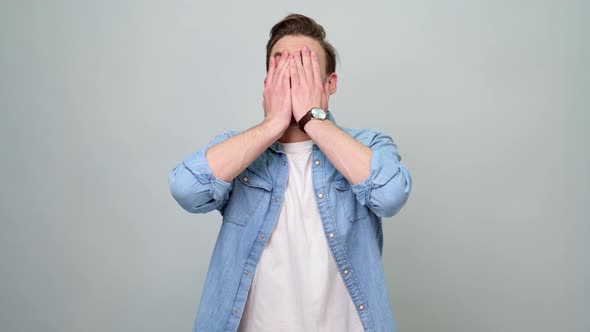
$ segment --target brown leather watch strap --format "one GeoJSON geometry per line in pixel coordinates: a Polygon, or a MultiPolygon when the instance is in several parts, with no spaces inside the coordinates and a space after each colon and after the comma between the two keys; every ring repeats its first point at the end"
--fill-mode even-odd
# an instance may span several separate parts
{"type": "Polygon", "coordinates": [[[310,109],[299,121],[298,124],[301,130],[305,133],[306,133],[304,127],[312,118],[312,114],[310,109]]]}
{"type": "MultiPolygon", "coordinates": [[[[312,113],[312,109],[316,108],[314,107],[313,106],[298,122],[298,124],[301,130],[305,133],[306,133],[305,129],[304,128],[307,123],[313,118],[312,113]]],[[[324,120],[328,120],[329,110],[325,110],[326,114],[326,119],[324,120]]]]}

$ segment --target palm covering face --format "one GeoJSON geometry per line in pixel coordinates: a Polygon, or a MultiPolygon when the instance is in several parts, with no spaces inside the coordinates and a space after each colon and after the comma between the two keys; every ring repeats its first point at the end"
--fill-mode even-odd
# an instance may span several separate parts
{"type": "Polygon", "coordinates": [[[266,118],[275,119],[287,127],[293,120],[298,121],[313,107],[327,108],[327,94],[328,82],[323,83],[322,75],[318,59],[317,53],[304,46],[301,51],[290,54],[287,50],[283,51],[278,60],[273,57],[269,58],[269,70],[264,82],[263,104],[266,118]]]}

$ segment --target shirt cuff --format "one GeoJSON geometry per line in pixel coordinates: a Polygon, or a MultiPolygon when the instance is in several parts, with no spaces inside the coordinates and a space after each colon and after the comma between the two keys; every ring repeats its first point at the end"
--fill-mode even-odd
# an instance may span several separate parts
{"type": "Polygon", "coordinates": [[[216,201],[224,200],[228,199],[229,194],[233,187],[233,181],[229,182],[215,177],[206,158],[206,151],[212,146],[236,134],[233,132],[229,132],[217,136],[205,146],[188,157],[183,161],[183,165],[189,170],[200,184],[207,186],[209,186],[209,196],[216,201]]]}
{"type": "Polygon", "coordinates": [[[397,157],[395,153],[385,154],[373,149],[370,162],[370,172],[368,178],[357,184],[351,185],[351,190],[355,193],[357,200],[366,206],[370,206],[371,193],[372,189],[381,187],[388,183],[399,171],[399,157],[397,157]]]}

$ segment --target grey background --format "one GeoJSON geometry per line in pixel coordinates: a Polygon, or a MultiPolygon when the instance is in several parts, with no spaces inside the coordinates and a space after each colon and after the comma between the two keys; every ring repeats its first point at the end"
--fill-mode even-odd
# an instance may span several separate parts
{"type": "Polygon", "coordinates": [[[1,199],[0,204],[0,331],[190,331],[220,221],[217,214],[191,215],[178,207],[168,191],[167,178],[172,166],[217,134],[228,129],[243,130],[262,120],[262,90],[264,75],[264,48],[270,27],[289,12],[302,12],[321,22],[340,55],[339,87],[330,104],[339,124],[350,127],[378,127],[392,135],[415,181],[412,196],[400,214],[384,221],[384,262],[399,331],[590,331],[590,263],[588,258],[590,165],[588,149],[589,99],[588,2],[556,1],[400,1],[353,3],[282,2],[98,1],[3,1],[0,10],[1,199]]]}

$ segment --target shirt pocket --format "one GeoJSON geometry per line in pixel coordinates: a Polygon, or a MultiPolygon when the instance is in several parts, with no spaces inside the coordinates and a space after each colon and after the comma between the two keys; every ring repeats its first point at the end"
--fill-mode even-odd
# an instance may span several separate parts
{"type": "Polygon", "coordinates": [[[232,190],[227,204],[224,208],[223,215],[223,221],[233,223],[241,226],[245,226],[251,218],[255,216],[256,211],[260,208],[263,201],[268,204],[272,187],[269,182],[252,171],[248,167],[235,178],[232,190]]]}
{"type": "Polygon", "coordinates": [[[369,214],[368,208],[360,203],[356,198],[355,193],[351,190],[349,181],[340,174],[334,176],[333,185],[336,190],[336,197],[335,210],[336,216],[338,216],[342,213],[351,222],[355,222],[360,219],[367,217],[369,214]]]}

